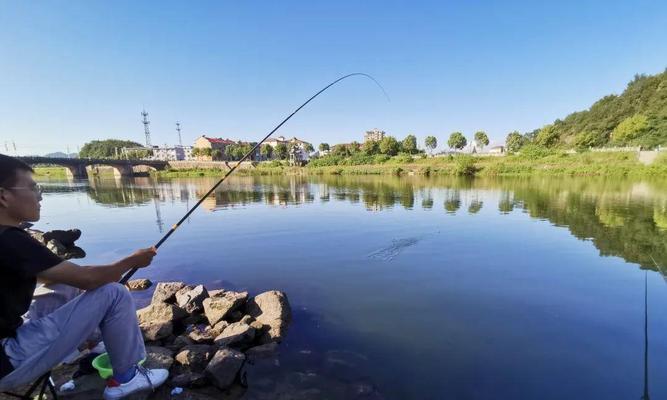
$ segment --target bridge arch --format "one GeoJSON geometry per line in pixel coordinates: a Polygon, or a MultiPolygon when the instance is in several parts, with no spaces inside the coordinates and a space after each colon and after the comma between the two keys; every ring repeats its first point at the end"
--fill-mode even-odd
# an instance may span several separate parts
{"type": "Polygon", "coordinates": [[[87,169],[95,175],[99,174],[99,167],[108,167],[112,169],[114,174],[114,178],[133,177],[133,169],[132,165],[128,164],[108,163],[100,162],[88,165],[87,169]]]}

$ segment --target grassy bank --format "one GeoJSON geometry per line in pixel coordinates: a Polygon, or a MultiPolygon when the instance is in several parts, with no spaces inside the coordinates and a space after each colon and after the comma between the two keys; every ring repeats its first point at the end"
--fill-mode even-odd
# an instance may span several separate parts
{"type": "Polygon", "coordinates": [[[54,166],[55,167],[38,167],[34,168],[35,174],[36,177],[45,178],[56,178],[61,179],[67,177],[66,168],[54,166]]]}
{"type": "MultiPolygon", "coordinates": [[[[292,167],[274,162],[260,164],[254,168],[243,168],[238,170],[238,174],[255,175],[409,175],[474,176],[486,177],[499,176],[613,176],[644,177],[667,176],[667,154],[662,154],[652,165],[646,166],[639,162],[636,153],[627,152],[609,153],[600,153],[590,152],[571,154],[560,152],[548,153],[513,155],[501,157],[490,157],[452,156],[414,159],[404,156],[392,157],[376,163],[369,164],[292,167]]],[[[179,170],[161,171],[155,174],[161,177],[179,177],[220,176],[226,171],[199,169],[197,170],[179,170]]]]}

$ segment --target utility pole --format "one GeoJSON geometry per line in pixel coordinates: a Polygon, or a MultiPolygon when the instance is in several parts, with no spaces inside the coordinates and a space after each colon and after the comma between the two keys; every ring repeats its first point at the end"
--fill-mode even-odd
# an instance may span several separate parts
{"type": "Polygon", "coordinates": [[[182,143],[181,132],[181,126],[179,121],[176,121],[176,129],[178,133],[178,139],[180,147],[183,147],[182,143]]]}
{"type": "Polygon", "coordinates": [[[12,141],[13,146],[15,155],[18,156],[17,149],[16,145],[14,141],[12,141]]]}
{"type": "Polygon", "coordinates": [[[144,126],[145,136],[146,142],[146,146],[150,148],[151,147],[151,141],[149,127],[150,122],[148,120],[148,114],[144,109],[141,114],[143,118],[142,122],[144,126]]]}

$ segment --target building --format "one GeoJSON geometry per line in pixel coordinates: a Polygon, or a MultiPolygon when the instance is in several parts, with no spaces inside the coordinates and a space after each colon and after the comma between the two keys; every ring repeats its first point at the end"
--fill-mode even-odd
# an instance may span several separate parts
{"type": "Polygon", "coordinates": [[[190,146],[159,147],[155,146],[152,151],[153,153],[152,159],[164,161],[177,161],[192,160],[192,147],[190,146]]]}
{"type": "Polygon", "coordinates": [[[233,140],[218,138],[213,138],[203,135],[195,140],[193,150],[197,149],[195,153],[194,159],[210,161],[214,159],[221,160],[225,158],[225,150],[228,145],[236,144],[233,140]],[[214,157],[214,154],[215,150],[219,150],[219,155],[214,157]]]}
{"type": "Polygon", "coordinates": [[[505,152],[505,147],[503,146],[496,146],[489,148],[488,152],[491,154],[504,154],[505,152]]]}
{"type": "MultiPolygon", "coordinates": [[[[300,163],[307,162],[310,158],[310,154],[307,148],[313,146],[307,142],[294,137],[290,139],[287,139],[283,136],[279,136],[275,138],[266,139],[268,140],[263,143],[270,145],[275,149],[278,144],[282,144],[286,145],[288,149],[292,148],[292,151],[288,153],[289,159],[293,162],[300,163]]],[[[276,157],[275,153],[271,156],[274,160],[276,157]]]]}
{"type": "Polygon", "coordinates": [[[385,132],[376,128],[365,132],[364,137],[364,142],[369,141],[380,141],[384,138],[385,132]]]}

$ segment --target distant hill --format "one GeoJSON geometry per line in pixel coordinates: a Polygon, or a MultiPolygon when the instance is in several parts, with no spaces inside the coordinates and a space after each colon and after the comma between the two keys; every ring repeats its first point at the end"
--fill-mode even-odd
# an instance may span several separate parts
{"type": "Polygon", "coordinates": [[[527,134],[535,143],[549,147],[560,145],[568,147],[635,146],[653,147],[660,145],[667,145],[667,71],[653,76],[636,75],[621,95],[607,95],[596,102],[587,110],[572,113],[562,120],[557,120],[552,124],[527,134]]]}
{"type": "Polygon", "coordinates": [[[78,153],[70,153],[69,157],[68,156],[66,153],[62,152],[56,152],[52,153],[49,153],[44,155],[44,157],[54,158],[78,158],[78,153]]]}

